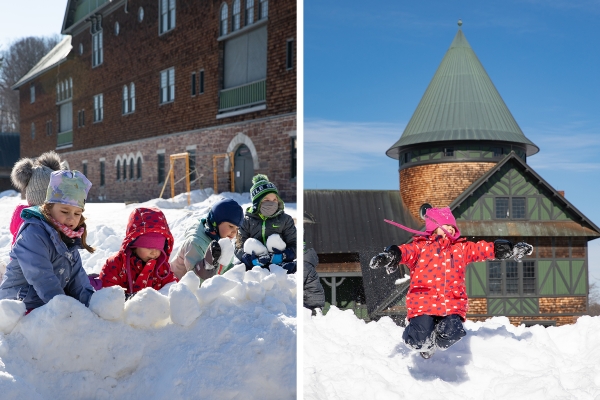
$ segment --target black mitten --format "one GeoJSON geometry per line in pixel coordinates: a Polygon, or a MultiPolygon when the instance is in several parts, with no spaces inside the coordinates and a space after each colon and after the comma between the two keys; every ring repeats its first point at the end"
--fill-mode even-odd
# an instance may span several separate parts
{"type": "Polygon", "coordinates": [[[219,266],[219,259],[221,255],[221,248],[219,244],[215,239],[210,244],[205,255],[204,262],[205,260],[205,268],[211,266],[217,270],[219,266]]]}
{"type": "Polygon", "coordinates": [[[513,257],[513,245],[510,241],[503,239],[498,239],[494,241],[494,254],[496,259],[501,260],[507,259],[513,257]]]}
{"type": "Polygon", "coordinates": [[[386,268],[388,274],[393,272],[396,267],[401,259],[402,253],[397,245],[391,245],[384,249],[384,252],[380,253],[372,258],[369,265],[373,269],[377,269],[382,267],[386,268]]]}
{"type": "Polygon", "coordinates": [[[516,261],[522,258],[527,255],[531,255],[533,251],[533,246],[530,245],[524,242],[520,242],[513,246],[513,257],[516,261]]]}

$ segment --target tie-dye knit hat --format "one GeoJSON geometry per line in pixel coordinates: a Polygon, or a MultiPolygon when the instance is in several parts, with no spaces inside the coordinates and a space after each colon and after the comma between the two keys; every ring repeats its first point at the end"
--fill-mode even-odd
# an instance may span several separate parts
{"type": "Polygon", "coordinates": [[[444,207],[442,208],[430,208],[426,210],[425,217],[426,224],[424,232],[415,230],[389,220],[384,221],[420,236],[429,236],[435,232],[439,226],[451,240],[456,240],[461,236],[455,219],[449,207],[444,207]],[[455,231],[455,235],[450,235],[441,225],[449,225],[454,227],[455,231]]]}
{"type": "Polygon", "coordinates": [[[80,172],[76,170],[62,170],[52,172],[46,196],[46,203],[59,203],[78,207],[84,209],[86,199],[89,191],[92,185],[90,181],[80,172]]]}

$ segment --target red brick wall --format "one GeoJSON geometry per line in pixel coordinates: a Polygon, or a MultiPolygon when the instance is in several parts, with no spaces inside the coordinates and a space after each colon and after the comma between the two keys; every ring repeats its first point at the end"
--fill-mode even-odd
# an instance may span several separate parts
{"type": "Polygon", "coordinates": [[[467,162],[463,163],[450,163],[430,164],[412,167],[401,170],[399,175],[400,185],[400,193],[404,203],[414,217],[420,220],[419,209],[423,203],[429,203],[435,207],[442,207],[447,206],[469,186],[497,163],[483,162],[467,162]]]}
{"type": "MultiPolygon", "coordinates": [[[[296,203],[296,180],[291,178],[291,166],[289,157],[282,157],[282,151],[286,156],[290,153],[291,140],[289,134],[296,131],[296,120],[294,115],[268,118],[197,131],[180,135],[169,135],[116,145],[104,146],[93,149],[66,152],[61,155],[68,162],[71,169],[83,170],[82,161],[88,160],[87,175],[93,184],[88,201],[143,201],[158,197],[163,185],[158,183],[157,149],[165,149],[165,175],[169,172],[169,154],[185,152],[188,145],[196,145],[196,166],[199,173],[204,175],[202,182],[203,188],[213,188],[213,161],[212,154],[216,152],[225,153],[232,139],[241,132],[251,139],[257,150],[259,168],[253,172],[267,174],[270,180],[275,183],[284,201],[296,203]],[[128,179],[116,181],[116,158],[131,153],[135,155],[139,151],[143,155],[142,179],[129,180],[129,167],[127,174],[128,179]],[[105,158],[105,187],[100,187],[100,158],[105,158]]],[[[229,173],[224,172],[224,159],[219,159],[218,164],[218,191],[230,191],[230,178],[229,173]]],[[[184,176],[185,160],[176,160],[175,182],[184,176]]],[[[176,187],[176,194],[184,192],[185,182],[181,182],[176,187]]],[[[168,182],[163,197],[170,197],[170,187],[168,182]]],[[[199,182],[192,184],[192,189],[199,189],[199,182]]]]}
{"type": "Polygon", "coordinates": [[[287,0],[269,3],[268,29],[267,106],[265,110],[217,120],[218,94],[220,89],[223,42],[218,42],[218,10],[223,1],[195,2],[177,2],[177,20],[175,29],[158,36],[158,0],[134,0],[128,2],[129,15],[120,8],[105,17],[103,23],[104,61],[94,69],[91,65],[92,49],[89,28],[75,34],[72,40],[73,49],[67,61],[36,79],[36,103],[29,104],[29,83],[20,87],[22,138],[21,147],[23,156],[35,156],[56,146],[56,125],[52,137],[44,138],[46,120],[57,121],[56,82],[71,77],[74,84],[73,112],[74,126],[73,150],[77,150],[167,134],[187,131],[269,116],[296,112],[296,68],[286,70],[286,39],[296,39],[296,2],[287,0]],[[159,83],[160,71],[175,66],[176,89],[174,103],[159,105],[159,83]],[[135,82],[136,92],[136,113],[123,116],[121,110],[123,85],[135,82]],[[205,69],[205,93],[191,97],[191,73],[205,69]],[[93,95],[104,94],[104,121],[93,124],[93,95]],[[77,112],[84,108],[86,120],[84,129],[77,129],[77,112]],[[30,122],[36,122],[36,140],[30,141],[30,122]],[[137,20],[137,8],[144,6],[145,16],[141,24],[137,20]],[[118,20],[121,34],[114,36],[114,24],[118,20]],[[84,45],[84,54],[79,55],[79,43],[84,45]]]}

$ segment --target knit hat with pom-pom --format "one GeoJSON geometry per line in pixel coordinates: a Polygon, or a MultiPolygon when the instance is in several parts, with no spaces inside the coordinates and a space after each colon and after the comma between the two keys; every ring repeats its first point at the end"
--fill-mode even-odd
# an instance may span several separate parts
{"type": "Polygon", "coordinates": [[[258,205],[264,196],[269,193],[275,193],[279,197],[278,191],[276,187],[273,183],[269,181],[267,176],[263,174],[256,174],[252,179],[253,184],[250,191],[251,198],[252,202],[256,210],[258,205]]]}
{"type": "Polygon", "coordinates": [[[16,162],[11,173],[11,180],[14,186],[21,191],[24,191],[27,202],[30,206],[40,205],[44,203],[51,173],[61,169],[60,160],[60,156],[56,153],[52,151],[41,154],[37,159],[24,158],[16,162]]]}

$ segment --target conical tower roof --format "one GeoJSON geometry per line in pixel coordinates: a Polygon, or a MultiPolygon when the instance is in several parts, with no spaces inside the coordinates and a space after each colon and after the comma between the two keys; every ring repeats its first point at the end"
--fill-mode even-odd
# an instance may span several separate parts
{"type": "Polygon", "coordinates": [[[398,160],[402,148],[426,143],[448,141],[487,141],[516,143],[525,146],[527,156],[537,153],[540,149],[524,135],[462,32],[460,28],[401,137],[385,154],[398,160]]]}

